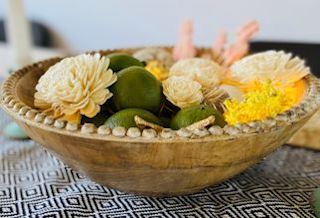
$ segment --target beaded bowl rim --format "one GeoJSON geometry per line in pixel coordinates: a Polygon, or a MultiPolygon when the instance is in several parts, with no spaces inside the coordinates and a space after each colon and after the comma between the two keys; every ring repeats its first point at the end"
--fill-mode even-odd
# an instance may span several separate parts
{"type": "MultiPolygon", "coordinates": [[[[96,139],[108,141],[135,142],[143,142],[147,143],[162,142],[167,142],[187,141],[194,142],[211,141],[230,140],[235,138],[279,130],[285,126],[291,125],[306,117],[311,115],[316,112],[320,104],[320,80],[311,74],[305,77],[308,86],[303,100],[295,106],[273,118],[268,118],[264,120],[250,122],[250,123],[234,125],[227,125],[220,129],[219,133],[216,133],[209,128],[205,128],[200,130],[190,131],[185,129],[173,130],[169,128],[164,128],[163,132],[157,132],[152,129],[139,130],[138,135],[133,136],[129,136],[127,130],[122,127],[116,127],[111,129],[101,126],[97,128],[92,124],[75,125],[59,119],[55,119],[46,115],[41,111],[27,105],[18,98],[15,94],[16,85],[21,78],[35,68],[40,68],[44,65],[51,66],[62,59],[62,57],[56,57],[34,63],[12,73],[3,83],[1,87],[1,93],[0,104],[3,109],[16,120],[44,130],[77,137],[91,139],[96,139]],[[116,133],[117,129],[121,132],[116,133]],[[105,132],[102,131],[104,128],[105,132]]],[[[140,48],[131,48],[129,49],[115,49],[94,51],[89,53],[98,53],[105,54],[113,52],[132,52],[140,48]]],[[[166,48],[170,49],[170,47],[161,47],[166,48]]]]}

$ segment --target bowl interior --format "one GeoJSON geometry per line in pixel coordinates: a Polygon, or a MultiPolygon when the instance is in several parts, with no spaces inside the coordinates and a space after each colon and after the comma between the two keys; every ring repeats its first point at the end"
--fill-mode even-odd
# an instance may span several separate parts
{"type": "MultiPolygon", "coordinates": [[[[21,78],[18,81],[15,87],[16,89],[16,94],[19,100],[28,106],[32,108],[35,108],[34,103],[34,98],[35,88],[40,78],[51,66],[55,64],[61,60],[61,58],[56,58],[40,64],[36,64],[29,68],[28,72],[21,78]]],[[[307,93],[306,94],[307,87],[304,94],[303,92],[303,98],[305,97],[307,93]]],[[[106,52],[100,52],[104,55],[108,53],[106,52]]],[[[308,86],[308,84],[306,81],[306,86],[308,86]]]]}
{"type": "Polygon", "coordinates": [[[16,85],[16,94],[19,100],[28,106],[29,106],[34,109],[34,98],[35,88],[40,78],[48,69],[51,66],[58,62],[61,59],[52,59],[46,63],[36,64],[32,66],[24,76],[19,79],[16,85]]]}

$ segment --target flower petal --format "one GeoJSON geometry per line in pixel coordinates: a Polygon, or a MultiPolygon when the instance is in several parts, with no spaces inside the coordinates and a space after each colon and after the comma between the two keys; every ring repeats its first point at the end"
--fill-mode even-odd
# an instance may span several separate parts
{"type": "Polygon", "coordinates": [[[74,57],[66,58],[49,68],[47,72],[40,78],[36,87],[35,99],[34,102],[37,107],[47,109],[52,109],[56,117],[62,117],[65,119],[80,122],[81,114],[91,117],[95,116],[100,110],[100,105],[104,104],[112,95],[112,94],[107,88],[117,80],[117,76],[109,68],[108,70],[110,60],[97,53],[93,55],[85,54],[74,57]]]}

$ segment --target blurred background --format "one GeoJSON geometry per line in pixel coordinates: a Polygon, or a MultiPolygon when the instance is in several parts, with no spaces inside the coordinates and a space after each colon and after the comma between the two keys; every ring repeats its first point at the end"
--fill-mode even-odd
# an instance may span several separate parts
{"type": "Polygon", "coordinates": [[[30,62],[57,55],[74,54],[92,50],[137,46],[160,45],[173,45],[177,40],[179,27],[184,20],[191,19],[195,25],[194,38],[195,44],[199,46],[210,46],[221,30],[226,30],[231,42],[239,26],[250,20],[255,19],[260,23],[260,32],[254,37],[251,47],[252,52],[270,49],[283,49],[305,58],[315,73],[320,72],[320,65],[317,59],[320,55],[320,29],[317,25],[320,15],[318,11],[320,7],[320,0],[297,0],[293,1],[287,0],[270,0],[266,1],[246,0],[237,1],[231,0],[163,0],[159,1],[137,0],[133,1],[125,0],[54,0],[0,0],[0,61],[0,76],[9,69],[20,67],[30,62]],[[32,42],[32,55],[27,54],[28,48],[23,22],[20,22],[22,13],[32,24],[32,37],[28,40],[32,42]],[[5,24],[10,16],[12,21],[11,30],[5,24]],[[18,10],[19,5],[23,5],[22,10],[18,10]],[[11,46],[7,46],[7,41],[11,41],[11,46]],[[32,57],[28,60],[28,55],[32,57]]]}
{"type": "MultiPolygon", "coordinates": [[[[270,0],[266,1],[246,0],[237,1],[231,0],[163,0],[159,1],[139,0],[132,1],[128,0],[54,0],[24,0],[25,11],[27,16],[30,20],[44,25],[50,32],[53,38],[52,45],[73,52],[80,52],[89,50],[142,45],[151,45],[172,44],[176,42],[178,27],[185,18],[191,18],[195,25],[195,41],[197,45],[210,45],[220,29],[224,29],[230,33],[235,32],[238,26],[250,19],[257,19],[261,25],[261,30],[255,39],[262,40],[304,42],[320,42],[320,28],[316,25],[320,18],[320,0],[297,0],[293,1],[287,0],[270,0]]],[[[7,0],[0,0],[0,19],[5,20],[7,0]]]]}

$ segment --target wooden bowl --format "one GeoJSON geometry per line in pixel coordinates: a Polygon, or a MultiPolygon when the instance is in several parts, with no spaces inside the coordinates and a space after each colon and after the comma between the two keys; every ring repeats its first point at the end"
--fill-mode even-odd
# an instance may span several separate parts
{"type": "MultiPolygon", "coordinates": [[[[66,164],[92,180],[102,185],[124,191],[153,196],[168,196],[192,193],[209,186],[217,184],[230,178],[242,172],[259,161],[284,143],[314,114],[319,105],[320,82],[312,75],[305,77],[308,84],[308,91],[303,101],[289,111],[279,115],[275,118],[243,125],[224,127],[223,131],[214,131],[206,129],[198,130],[193,132],[166,130],[155,135],[155,131],[143,130],[142,135],[136,138],[128,135],[119,128],[110,132],[104,128],[95,128],[89,124],[81,126],[73,125],[61,120],[56,120],[35,109],[33,105],[35,86],[40,76],[52,65],[62,59],[53,58],[26,67],[12,74],[3,84],[1,95],[1,106],[27,133],[31,138],[42,145],[50,152],[66,164]]],[[[103,55],[114,51],[100,51],[103,55]]],[[[124,50],[131,53],[134,49],[124,50]]]]}
{"type": "Polygon", "coordinates": [[[320,150],[320,110],[318,110],[312,118],[289,140],[290,145],[307,148],[316,150],[320,150]]]}

